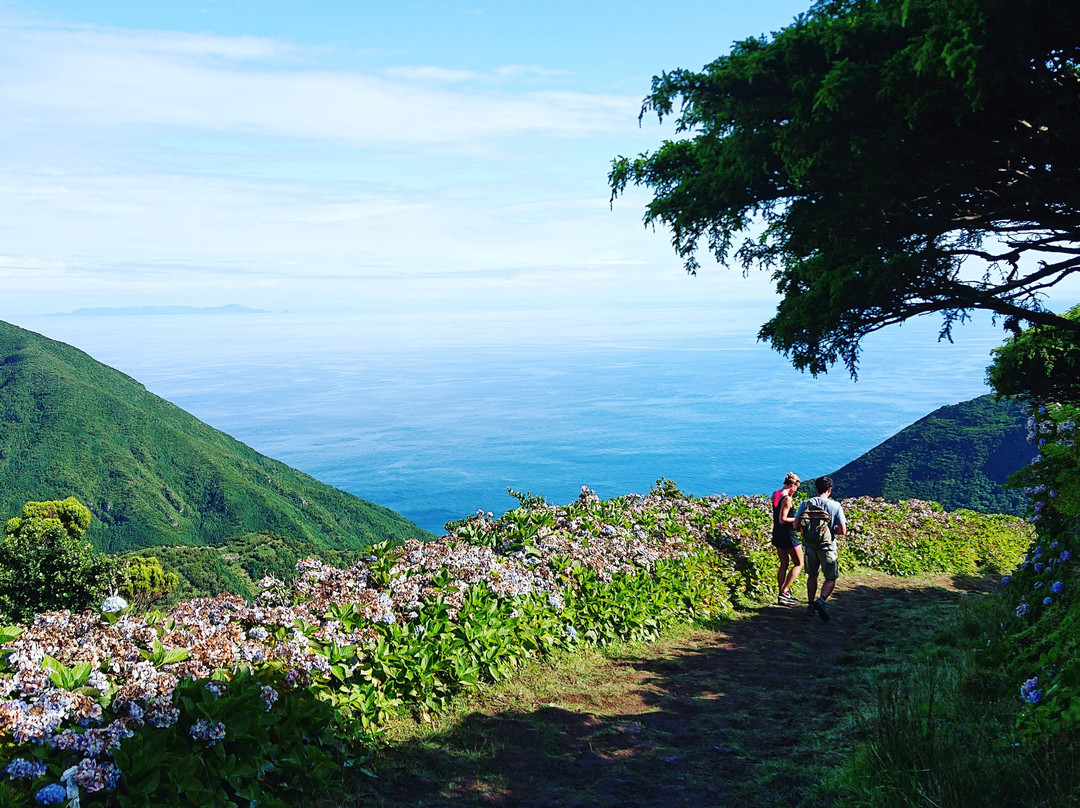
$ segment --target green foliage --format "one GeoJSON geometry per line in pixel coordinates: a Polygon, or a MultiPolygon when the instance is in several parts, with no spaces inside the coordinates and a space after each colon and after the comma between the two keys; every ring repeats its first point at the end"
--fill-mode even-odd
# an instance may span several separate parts
{"type": "Polygon", "coordinates": [[[657,496],[669,498],[684,498],[686,495],[680,490],[675,482],[667,478],[661,477],[652,485],[650,493],[657,496]]]}
{"type": "Polygon", "coordinates": [[[956,405],[943,407],[908,427],[842,468],[830,474],[840,495],[882,497],[894,502],[915,499],[938,502],[947,510],[968,509],[989,513],[1022,514],[1027,506],[1026,497],[1019,491],[1005,487],[1009,477],[1029,462],[1032,453],[1026,439],[1026,417],[1018,404],[1010,401],[996,401],[991,394],[956,405]]]}
{"type": "Polygon", "coordinates": [[[166,572],[157,557],[151,556],[144,557],[131,556],[123,560],[118,571],[118,593],[143,611],[152,603],[165,597],[179,586],[179,576],[173,572],[166,572]]]}
{"type": "Polygon", "coordinates": [[[228,681],[219,680],[220,696],[206,686],[206,682],[187,680],[179,683],[174,699],[181,717],[173,726],[145,729],[114,752],[114,759],[122,774],[121,786],[115,795],[115,803],[123,808],[138,808],[149,805],[184,807],[260,804],[282,808],[293,804],[277,796],[302,789],[313,795],[340,790],[345,751],[333,734],[332,708],[302,690],[289,690],[289,696],[267,704],[264,687],[283,687],[270,670],[255,674],[240,668],[228,681]],[[215,740],[214,729],[223,737],[215,740]]]}
{"type": "Polygon", "coordinates": [[[285,582],[293,580],[297,562],[304,558],[313,557],[338,566],[347,566],[354,561],[358,551],[342,550],[313,546],[297,539],[265,532],[245,535],[213,546],[157,546],[119,557],[121,563],[142,564],[148,559],[158,559],[167,583],[173,575],[178,582],[164,594],[163,606],[194,598],[229,593],[250,599],[258,594],[257,581],[268,575],[285,582]]]}
{"type": "Polygon", "coordinates": [[[507,487],[508,494],[519,502],[520,506],[527,508],[534,508],[546,505],[548,501],[543,497],[538,495],[534,495],[530,492],[523,492],[516,491],[510,487],[507,487]]]}
{"type": "MultiPolygon", "coordinates": [[[[1080,803],[1080,663],[1080,484],[1077,480],[1080,456],[1075,439],[1080,407],[1068,404],[1045,404],[1031,409],[1030,440],[1039,445],[1039,459],[1017,475],[1017,485],[1025,485],[1037,534],[1017,568],[1003,580],[1004,588],[979,608],[968,610],[952,634],[936,647],[957,646],[958,653],[941,661],[927,676],[911,670],[900,676],[896,690],[886,689],[867,727],[870,740],[860,749],[852,766],[841,777],[844,804],[897,808],[917,804],[964,807],[992,794],[996,803],[1064,807],[1080,803]]],[[[991,531],[983,541],[984,546],[1007,547],[991,531]]]]}
{"type": "MultiPolygon", "coordinates": [[[[994,360],[987,373],[988,382],[999,396],[1022,397],[1041,404],[1056,402],[1080,403],[1080,336],[1073,332],[1051,326],[1036,326],[1017,332],[1003,345],[993,350],[994,360]]],[[[1064,316],[1071,321],[1080,321],[1080,305],[1069,310],[1064,316]]]]}
{"type": "Polygon", "coordinates": [[[1080,268],[1080,155],[1066,134],[1080,128],[1080,93],[1075,82],[1080,55],[1080,7],[1068,0],[823,0],[773,37],[746,39],[700,71],[678,69],[655,77],[641,113],[675,118],[676,135],[653,152],[615,160],[609,178],[614,197],[636,184],[653,191],[644,222],[669,226],[675,250],[691,273],[698,269],[697,250],[705,247],[719,262],[771,270],[781,299],[776,315],[761,328],[760,337],[814,375],[841,361],[855,374],[862,338],[874,331],[924,313],[941,312],[943,337],[973,309],[989,310],[1009,319],[1051,325],[1078,335],[1080,324],[1046,311],[1040,294],[1080,268]]]}
{"type": "Polygon", "coordinates": [[[269,531],[327,549],[356,549],[381,540],[434,537],[397,514],[332,487],[258,453],[149,392],[128,376],[97,362],[79,350],[0,321],[0,491],[0,511],[12,512],[27,500],[76,496],[95,516],[86,536],[98,549],[113,553],[158,545],[209,545],[247,534],[269,531]]]}
{"type": "MultiPolygon", "coordinates": [[[[247,612],[231,598],[179,610],[204,620],[188,627],[169,617],[152,617],[139,635],[138,655],[164,674],[180,676],[172,701],[176,719],[139,721],[135,734],[123,739],[110,758],[118,769],[116,788],[80,794],[84,806],[291,804],[338,784],[344,764],[364,765],[365,750],[378,743],[388,718],[406,713],[421,715],[444,709],[456,694],[511,676],[525,661],[589,644],[649,639],[675,623],[723,618],[742,600],[769,594],[776,558],[769,547],[770,509],[765,497],[691,499],[678,495],[671,484],[662,496],[631,496],[602,501],[587,489],[569,506],[520,507],[496,519],[478,515],[436,545],[372,545],[358,577],[343,577],[344,589],[300,590],[247,612]],[[233,669],[214,669],[210,681],[183,677],[179,671],[199,661],[216,642],[191,652],[170,642],[196,634],[222,639],[262,637],[233,669]],[[361,578],[382,604],[409,589],[410,575],[427,582],[408,608],[374,614],[367,603],[344,602],[361,578]],[[325,618],[309,620],[288,616],[288,604],[308,596],[325,618]],[[460,559],[457,573],[431,570],[425,559],[445,558],[447,552],[460,559]],[[543,587],[522,585],[521,568],[535,567],[543,587]]],[[[924,503],[887,504],[879,500],[846,500],[850,520],[867,527],[844,539],[848,560],[900,571],[971,570],[991,564],[1029,536],[1016,519],[949,514],[924,503]]],[[[108,720],[128,721],[131,710],[101,678],[106,671],[63,647],[43,663],[54,685],[96,701],[108,720]]],[[[15,742],[4,736],[5,756],[44,761],[54,782],[72,761],[62,745],[15,742]]],[[[31,782],[0,781],[0,805],[30,801],[31,782]]],[[[0,644],[20,641],[22,631],[0,630],[0,644]]],[[[316,565],[313,581],[333,581],[332,570],[316,565]]]]}
{"type": "Polygon", "coordinates": [[[29,502],[23,507],[22,516],[9,519],[0,542],[0,611],[7,620],[27,621],[37,612],[62,609],[83,610],[99,601],[111,583],[115,572],[115,564],[110,558],[96,553],[91,545],[82,538],[90,523],[90,512],[73,497],[61,501],[29,502]]]}

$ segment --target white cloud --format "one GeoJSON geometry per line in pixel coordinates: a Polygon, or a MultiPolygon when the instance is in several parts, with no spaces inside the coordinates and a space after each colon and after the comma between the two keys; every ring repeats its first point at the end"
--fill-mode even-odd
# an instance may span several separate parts
{"type": "Polygon", "coordinates": [[[513,78],[545,76],[537,67],[509,66],[490,76],[430,66],[406,66],[371,72],[317,69],[301,63],[297,49],[273,41],[251,37],[231,38],[155,32],[127,32],[86,29],[47,30],[0,28],[0,94],[9,122],[42,122],[58,125],[186,127],[197,129],[332,140],[353,145],[397,149],[406,144],[437,144],[473,148],[476,143],[530,133],[573,138],[626,129],[640,102],[637,97],[566,92],[524,91],[492,86],[513,78]]]}

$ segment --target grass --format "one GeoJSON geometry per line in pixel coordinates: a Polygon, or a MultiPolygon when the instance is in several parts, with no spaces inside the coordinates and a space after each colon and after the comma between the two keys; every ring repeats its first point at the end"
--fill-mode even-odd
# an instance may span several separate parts
{"type": "Polygon", "coordinates": [[[551,662],[528,665],[510,680],[459,699],[445,715],[398,720],[389,727],[386,745],[375,758],[376,777],[359,779],[346,806],[388,805],[430,808],[437,806],[694,806],[734,804],[744,808],[827,804],[845,791],[835,774],[851,757],[882,687],[902,689],[901,665],[923,650],[939,653],[935,639],[963,603],[983,596],[970,579],[938,576],[904,580],[862,571],[841,581],[827,625],[802,614],[803,609],[758,605],[719,625],[677,627],[652,644],[619,644],[562,655],[551,662]]]}

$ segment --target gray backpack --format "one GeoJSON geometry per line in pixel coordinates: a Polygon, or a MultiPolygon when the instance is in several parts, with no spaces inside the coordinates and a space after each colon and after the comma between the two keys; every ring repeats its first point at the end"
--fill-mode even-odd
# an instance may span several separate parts
{"type": "Polygon", "coordinates": [[[824,505],[813,502],[809,502],[799,520],[802,539],[805,544],[819,548],[825,548],[831,546],[833,539],[831,527],[832,517],[824,505]]]}

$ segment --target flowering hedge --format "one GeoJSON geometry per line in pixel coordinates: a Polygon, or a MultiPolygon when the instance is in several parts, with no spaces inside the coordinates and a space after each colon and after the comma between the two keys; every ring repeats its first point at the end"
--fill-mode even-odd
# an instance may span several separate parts
{"type": "Polygon", "coordinates": [[[1006,577],[1004,591],[1012,615],[990,653],[1012,669],[1022,707],[1017,725],[1023,737],[1030,742],[1059,744],[1066,736],[1080,741],[1080,666],[1075,659],[1080,648],[1080,454],[1076,441],[1076,424],[1080,417],[1080,408],[1071,405],[1051,404],[1030,408],[1028,440],[1039,448],[1033,462],[1017,476],[1031,498],[1030,521],[1035,525],[1039,537],[1013,575],[1006,577]]]}
{"type": "MultiPolygon", "coordinates": [[[[461,522],[438,542],[373,547],[370,556],[347,570],[302,560],[292,585],[267,577],[251,604],[230,595],[187,601],[162,614],[136,615],[119,599],[108,599],[97,612],[39,614],[32,623],[0,631],[0,737],[5,779],[0,782],[0,805],[279,805],[296,790],[333,786],[345,765],[361,765],[386,716],[405,710],[437,710],[459,691],[505,677],[525,661],[582,643],[649,638],[676,621],[723,616],[743,598],[758,598],[771,590],[774,572],[768,500],[761,497],[691,499],[666,490],[602,501],[585,487],[578,501],[561,507],[531,502],[498,518],[482,513],[461,522]]],[[[1031,536],[1016,520],[949,514],[924,503],[891,504],[865,499],[845,501],[852,533],[844,540],[845,559],[899,573],[946,569],[964,571],[1010,563],[1031,536]]]]}

